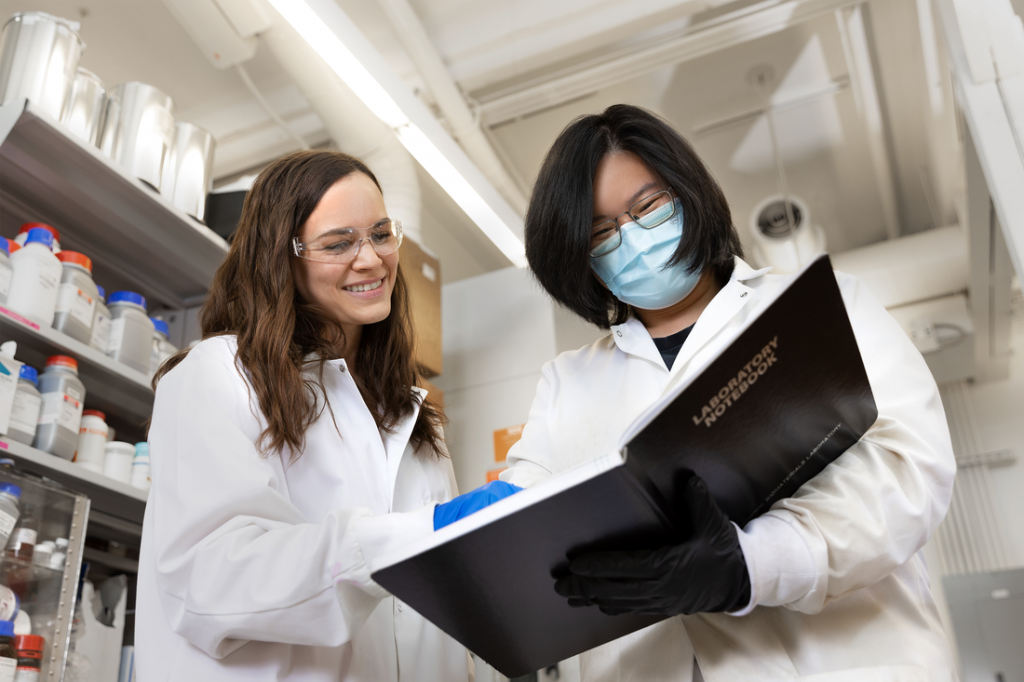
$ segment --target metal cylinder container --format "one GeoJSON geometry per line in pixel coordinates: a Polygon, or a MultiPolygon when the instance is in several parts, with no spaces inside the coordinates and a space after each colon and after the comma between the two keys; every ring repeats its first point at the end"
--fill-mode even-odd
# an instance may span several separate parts
{"type": "Polygon", "coordinates": [[[62,120],[64,124],[73,134],[92,145],[96,145],[103,112],[103,107],[105,99],[105,89],[102,81],[94,73],[82,68],[78,68],[71,92],[62,120]]]}
{"type": "Polygon", "coordinates": [[[212,134],[194,124],[185,122],[176,122],[175,135],[170,157],[170,163],[166,163],[161,185],[161,193],[178,208],[200,221],[204,221],[207,196],[212,187],[212,180],[215,140],[212,134]]]}
{"type": "Polygon", "coordinates": [[[77,33],[79,24],[42,12],[24,12],[11,15],[0,32],[0,105],[26,98],[55,119],[60,120],[72,88],[81,55],[85,45],[77,33]]]}
{"type": "Polygon", "coordinates": [[[107,96],[99,147],[104,154],[124,167],[128,173],[148,184],[156,190],[160,190],[164,166],[167,162],[174,139],[175,126],[174,122],[175,108],[173,100],[159,89],[141,82],[127,82],[116,86],[107,96]]]}

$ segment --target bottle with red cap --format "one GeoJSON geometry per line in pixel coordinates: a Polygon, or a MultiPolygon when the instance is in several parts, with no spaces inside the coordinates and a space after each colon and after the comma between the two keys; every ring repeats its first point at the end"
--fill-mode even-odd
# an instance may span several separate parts
{"type": "Polygon", "coordinates": [[[103,412],[89,409],[83,412],[79,433],[79,439],[74,461],[77,465],[98,473],[103,473],[105,447],[107,443],[108,429],[103,412]]]}
{"type": "Polygon", "coordinates": [[[13,642],[17,655],[17,669],[14,682],[38,682],[40,678],[45,640],[42,636],[30,634],[26,635],[16,635],[13,642]]]}
{"type": "Polygon", "coordinates": [[[61,251],[59,240],[59,232],[53,227],[47,224],[39,222],[24,223],[20,228],[14,242],[23,247],[27,240],[28,233],[33,229],[43,229],[49,232],[53,236],[52,251],[55,254],[61,251]]]}
{"type": "Polygon", "coordinates": [[[61,277],[63,269],[61,263],[51,251],[53,236],[49,231],[39,228],[30,229],[24,245],[10,257],[13,273],[6,308],[42,326],[49,327],[53,321],[61,277]]]}
{"type": "Polygon", "coordinates": [[[65,250],[55,256],[62,262],[63,271],[55,309],[53,328],[63,332],[79,341],[88,344],[91,339],[98,296],[98,290],[91,276],[92,263],[89,257],[77,252],[65,250]]]}
{"type": "Polygon", "coordinates": [[[69,460],[73,459],[77,447],[86,390],[78,376],[76,359],[67,356],[52,356],[47,360],[44,371],[39,377],[39,385],[42,401],[35,439],[32,445],[36,448],[69,460]]]}

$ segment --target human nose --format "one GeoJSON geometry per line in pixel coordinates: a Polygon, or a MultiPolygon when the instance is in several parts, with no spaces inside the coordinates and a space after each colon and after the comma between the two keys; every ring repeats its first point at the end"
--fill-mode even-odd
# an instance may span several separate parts
{"type": "Polygon", "coordinates": [[[376,268],[382,261],[379,255],[373,247],[369,237],[365,237],[360,239],[356,247],[356,254],[352,262],[351,267],[358,270],[376,268]]]}

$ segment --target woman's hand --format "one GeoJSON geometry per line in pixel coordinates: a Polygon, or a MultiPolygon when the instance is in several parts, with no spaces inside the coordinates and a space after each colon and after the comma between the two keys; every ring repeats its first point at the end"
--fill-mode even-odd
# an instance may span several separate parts
{"type": "Polygon", "coordinates": [[[684,505],[694,529],[692,536],[683,543],[654,550],[622,552],[593,552],[574,559],[569,565],[570,575],[555,581],[555,591],[568,599],[571,606],[598,605],[603,612],[612,615],[627,613],[676,615],[709,612],[735,611],[747,606],[752,595],[747,567],[735,527],[718,507],[701,478],[694,475],[688,482],[684,494],[684,505]]]}
{"type": "Polygon", "coordinates": [[[434,511],[434,531],[484,508],[495,502],[523,489],[522,488],[502,481],[492,481],[474,490],[459,496],[448,502],[438,505],[434,511]]]}

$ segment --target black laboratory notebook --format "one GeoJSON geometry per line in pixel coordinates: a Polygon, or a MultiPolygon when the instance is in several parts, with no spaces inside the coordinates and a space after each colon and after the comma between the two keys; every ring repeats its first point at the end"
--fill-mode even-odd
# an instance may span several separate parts
{"type": "Polygon", "coordinates": [[[678,487],[692,471],[702,476],[722,509],[741,526],[794,492],[855,443],[877,418],[877,411],[853,332],[828,257],[823,255],[804,268],[712,361],[687,381],[671,388],[624,433],[616,452],[595,454],[594,460],[557,475],[419,540],[399,553],[383,559],[372,578],[506,676],[513,677],[535,671],[662,620],[657,616],[606,616],[595,607],[571,608],[553,590],[554,579],[573,557],[590,550],[655,548],[682,538],[689,523],[675,514],[678,487]]]}

